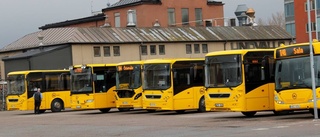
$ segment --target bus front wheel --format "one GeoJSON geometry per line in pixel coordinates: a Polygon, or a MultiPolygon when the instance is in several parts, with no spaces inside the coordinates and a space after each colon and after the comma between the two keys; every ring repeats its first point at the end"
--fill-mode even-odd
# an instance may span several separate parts
{"type": "Polygon", "coordinates": [[[106,113],[110,111],[111,108],[106,108],[102,109],[99,109],[102,113],[106,113]]]}
{"type": "Polygon", "coordinates": [[[63,108],[63,102],[62,101],[58,99],[54,99],[51,104],[51,111],[54,112],[60,112],[63,108]]]}
{"type": "Polygon", "coordinates": [[[205,112],[206,110],[205,105],[205,101],[204,97],[202,97],[199,102],[199,105],[198,112],[205,112]]]}
{"type": "Polygon", "coordinates": [[[241,112],[242,114],[248,117],[252,117],[258,112],[254,111],[249,111],[251,112],[241,112]]]}

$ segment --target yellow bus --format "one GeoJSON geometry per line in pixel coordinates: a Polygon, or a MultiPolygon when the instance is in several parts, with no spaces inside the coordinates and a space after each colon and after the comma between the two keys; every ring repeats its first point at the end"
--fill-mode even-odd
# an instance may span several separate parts
{"type": "Polygon", "coordinates": [[[25,71],[17,71],[8,73],[7,82],[8,89],[6,98],[7,110],[34,110],[34,100],[33,96],[34,92],[36,92],[35,88],[41,88],[41,90],[43,97],[40,108],[41,114],[47,110],[51,110],[53,112],[59,112],[66,108],[70,108],[70,74],[68,70],[27,70],[25,71]]]}
{"type": "Polygon", "coordinates": [[[116,101],[114,92],[116,83],[116,64],[87,64],[85,65],[80,65],[70,66],[69,71],[70,69],[71,77],[71,108],[75,110],[95,109],[99,109],[103,113],[109,112],[111,108],[116,108],[115,100],[116,101]]]}
{"type": "Polygon", "coordinates": [[[141,79],[142,73],[142,67],[143,61],[130,61],[128,62],[124,62],[117,64],[116,87],[116,91],[115,89],[116,95],[116,106],[119,110],[120,111],[124,111],[135,108],[142,108],[142,96],[141,98],[142,92],[142,77],[141,79]]]}
{"type": "MultiPolygon", "coordinates": [[[[309,43],[300,43],[286,46],[282,45],[281,47],[276,48],[275,54],[275,91],[274,95],[275,103],[275,109],[280,111],[283,110],[310,110],[313,115],[314,106],[312,87],[311,73],[310,62],[310,50],[309,43]]],[[[320,88],[319,89],[320,83],[320,47],[320,42],[314,41],[312,45],[313,47],[314,60],[315,80],[316,93],[317,98],[319,98],[320,88]]],[[[317,101],[317,105],[319,108],[319,101],[317,101]]]]}
{"type": "Polygon", "coordinates": [[[204,66],[204,58],[200,59],[161,59],[145,60],[143,67],[143,108],[150,112],[153,112],[157,110],[172,110],[178,113],[182,113],[186,110],[191,110],[196,109],[200,112],[205,111],[204,91],[203,87],[204,75],[203,64],[204,66]]]}
{"type": "Polygon", "coordinates": [[[207,111],[227,111],[242,112],[243,115],[250,117],[255,115],[259,111],[273,110],[277,114],[274,110],[274,101],[273,97],[274,85],[273,69],[274,59],[273,60],[274,49],[245,49],[241,50],[218,51],[209,53],[205,56],[205,86],[206,90],[205,101],[207,111]]]}

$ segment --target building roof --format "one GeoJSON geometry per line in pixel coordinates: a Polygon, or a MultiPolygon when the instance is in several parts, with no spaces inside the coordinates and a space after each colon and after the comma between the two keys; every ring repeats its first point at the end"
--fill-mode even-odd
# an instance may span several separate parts
{"type": "Polygon", "coordinates": [[[109,10],[115,9],[117,8],[121,8],[130,6],[139,5],[144,3],[148,3],[161,4],[161,0],[121,0],[113,4],[106,8],[102,9],[102,12],[109,10]]]}
{"type": "Polygon", "coordinates": [[[102,13],[99,14],[87,17],[71,20],[67,20],[62,22],[53,23],[44,25],[44,26],[39,27],[39,29],[45,30],[46,29],[52,28],[63,27],[71,25],[83,23],[97,21],[105,20],[105,15],[102,13]]]}
{"type": "Polygon", "coordinates": [[[46,53],[50,52],[54,50],[66,47],[66,45],[60,45],[58,46],[54,46],[46,48],[40,48],[34,49],[28,52],[26,52],[12,56],[10,56],[2,58],[3,61],[8,60],[20,59],[25,58],[30,58],[30,57],[46,53]]]}
{"type": "Polygon", "coordinates": [[[122,28],[101,28],[97,27],[83,28],[74,27],[68,28],[52,28],[28,34],[12,43],[0,49],[0,52],[5,52],[26,49],[38,48],[40,43],[42,42],[43,46],[49,46],[65,44],[105,44],[138,43],[144,42],[145,43],[156,43],[189,42],[220,42],[231,41],[274,40],[290,40],[294,38],[282,28],[278,26],[229,26],[225,27],[173,27],[163,28],[159,27],[139,28],[134,27],[122,28]],[[41,42],[37,36],[43,36],[43,40],[41,42]]]}
{"type": "MultiPolygon", "coordinates": [[[[138,5],[146,3],[151,4],[149,3],[156,4],[161,4],[161,0],[121,0],[113,4],[106,8],[102,9],[103,13],[105,11],[114,9],[119,8],[127,7],[131,6],[138,5]]],[[[224,4],[220,1],[212,0],[207,0],[207,4],[212,5],[222,5],[224,4]]]]}

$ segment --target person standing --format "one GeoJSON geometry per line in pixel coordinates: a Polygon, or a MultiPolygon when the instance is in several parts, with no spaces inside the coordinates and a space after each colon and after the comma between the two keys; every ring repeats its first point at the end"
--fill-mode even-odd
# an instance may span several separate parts
{"type": "Polygon", "coordinates": [[[34,98],[34,113],[36,114],[40,114],[40,109],[42,97],[42,93],[39,91],[41,91],[39,87],[36,92],[35,92],[33,96],[34,98]]]}

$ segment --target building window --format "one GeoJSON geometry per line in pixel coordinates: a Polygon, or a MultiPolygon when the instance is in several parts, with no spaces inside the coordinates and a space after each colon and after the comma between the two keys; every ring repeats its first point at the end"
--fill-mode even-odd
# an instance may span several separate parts
{"type": "Polygon", "coordinates": [[[171,25],[175,25],[176,24],[175,17],[175,9],[173,8],[169,8],[167,9],[168,15],[168,25],[170,26],[171,25]]]}
{"type": "Polygon", "coordinates": [[[116,13],[114,14],[115,22],[115,27],[120,27],[121,26],[120,21],[120,13],[116,13]]]}
{"type": "Polygon", "coordinates": [[[286,3],[285,6],[285,17],[290,17],[294,16],[294,3],[292,2],[290,3],[286,3]]]}
{"type": "Polygon", "coordinates": [[[159,45],[159,54],[161,55],[165,55],[165,45],[159,45]]]}
{"type": "Polygon", "coordinates": [[[100,47],[95,46],[94,48],[93,46],[94,52],[94,57],[100,57],[101,56],[100,47]]]}
{"type": "Polygon", "coordinates": [[[147,46],[145,45],[141,45],[141,55],[148,55],[147,50],[147,46]]]}
{"type": "Polygon", "coordinates": [[[198,44],[194,44],[194,53],[200,53],[200,45],[198,44]]]}
{"type": "Polygon", "coordinates": [[[203,21],[202,16],[202,9],[201,8],[197,8],[196,7],[195,12],[196,26],[202,26],[203,24],[203,22],[202,19],[203,21]]]}
{"type": "Polygon", "coordinates": [[[202,53],[208,53],[208,48],[207,44],[202,44],[202,53]]]}
{"type": "Polygon", "coordinates": [[[156,45],[150,45],[150,55],[156,55],[156,45]]]}
{"type": "MultiPolygon", "coordinates": [[[[310,10],[314,10],[315,8],[315,4],[313,0],[310,0],[310,10]]],[[[308,5],[306,1],[305,3],[305,11],[309,10],[308,9],[308,5]]]]}
{"type": "Polygon", "coordinates": [[[186,54],[191,54],[192,52],[191,44],[186,44],[186,54]]]}
{"type": "Polygon", "coordinates": [[[183,8],[181,9],[182,13],[182,25],[189,25],[189,13],[188,8],[183,8]]]}
{"type": "Polygon", "coordinates": [[[133,23],[136,27],[137,23],[136,14],[136,10],[128,10],[127,13],[127,26],[133,25],[131,24],[133,23]],[[129,16],[132,16],[132,19],[130,19],[131,17],[129,16]],[[132,21],[130,24],[130,20],[132,20],[132,21]]]}
{"type": "Polygon", "coordinates": [[[286,31],[293,36],[296,36],[295,31],[295,23],[289,23],[287,24],[286,25],[286,31]]]}
{"type": "MultiPolygon", "coordinates": [[[[312,22],[311,23],[311,31],[315,31],[316,29],[316,23],[312,22]]],[[[307,22],[306,26],[306,30],[308,30],[305,32],[309,32],[309,24],[307,22]]]]}
{"type": "Polygon", "coordinates": [[[105,46],[103,47],[104,53],[104,57],[109,57],[110,55],[110,46],[105,46]]]}
{"type": "Polygon", "coordinates": [[[120,56],[120,46],[113,46],[113,52],[114,56],[120,56]]]}

